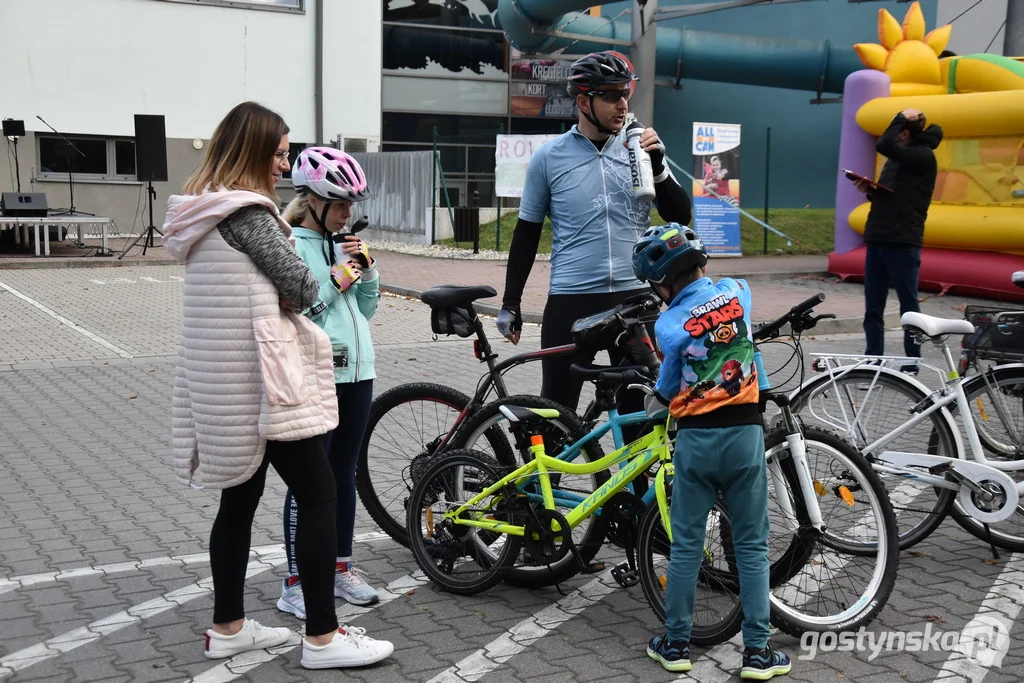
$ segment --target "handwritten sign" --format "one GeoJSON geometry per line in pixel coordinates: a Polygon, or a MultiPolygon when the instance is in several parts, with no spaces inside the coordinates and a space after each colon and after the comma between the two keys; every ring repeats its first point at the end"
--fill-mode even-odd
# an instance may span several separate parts
{"type": "Polygon", "coordinates": [[[560,136],[556,135],[498,135],[496,141],[496,149],[495,153],[496,195],[502,197],[521,197],[526,177],[527,167],[535,151],[546,142],[560,136]]]}

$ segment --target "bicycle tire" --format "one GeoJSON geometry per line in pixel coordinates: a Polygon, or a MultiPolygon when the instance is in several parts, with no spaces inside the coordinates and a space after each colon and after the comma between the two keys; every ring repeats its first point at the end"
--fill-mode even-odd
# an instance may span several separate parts
{"type": "MultiPolygon", "coordinates": [[[[804,439],[810,455],[813,444],[822,447],[836,455],[847,470],[855,470],[860,500],[868,502],[873,519],[878,525],[878,539],[873,543],[855,544],[837,539],[833,528],[826,523],[826,531],[816,539],[816,544],[830,550],[845,549],[849,554],[863,556],[872,548],[877,558],[869,583],[864,592],[853,601],[851,606],[836,614],[821,616],[813,616],[783,602],[779,594],[795,592],[782,585],[772,586],[770,597],[772,623],[788,634],[798,638],[807,632],[830,632],[853,631],[870,623],[885,606],[894,588],[899,564],[899,544],[896,518],[881,479],[865,458],[852,446],[836,435],[814,428],[804,428],[804,439]]],[[[766,454],[780,454],[788,446],[784,430],[773,430],[765,435],[766,454]]],[[[786,475],[785,480],[801,527],[810,526],[802,496],[794,495],[799,489],[791,489],[790,477],[786,475]]],[[[823,582],[813,579],[821,585],[829,584],[834,594],[836,581],[823,582]]],[[[795,591],[798,599],[807,595],[807,591],[795,591]]],[[[827,567],[828,563],[818,559],[816,566],[827,567]]],[[[812,556],[804,566],[812,566],[815,561],[812,556]]]]}
{"type": "MultiPolygon", "coordinates": [[[[950,512],[956,497],[956,490],[923,486],[914,481],[893,475],[882,474],[881,480],[889,491],[894,508],[898,513],[900,550],[907,550],[927,538],[942,522],[950,512]],[[913,491],[929,488],[936,496],[933,504],[926,502],[917,510],[904,504],[909,498],[913,504],[918,494],[913,491]],[[912,513],[924,512],[917,522],[912,513]]],[[[917,405],[929,396],[926,392],[896,372],[876,372],[874,368],[856,368],[835,379],[835,386],[850,397],[850,391],[857,392],[856,385],[878,381],[873,391],[888,390],[903,398],[902,407],[917,405]]],[[[902,449],[890,442],[884,449],[904,450],[959,457],[958,439],[954,433],[955,424],[947,410],[939,410],[928,417],[930,428],[925,449],[917,445],[902,449]]],[[[808,409],[811,401],[829,391],[832,384],[828,375],[824,374],[806,384],[791,395],[791,407],[794,413],[798,413],[802,423],[814,425],[813,416],[808,409]]],[[[870,434],[858,434],[853,443],[859,450],[881,436],[892,431],[896,427],[884,427],[870,434]]],[[[831,428],[838,429],[846,438],[851,437],[845,425],[825,422],[831,428]]],[[[862,452],[870,463],[874,455],[862,452]]],[[[898,415],[898,411],[890,409],[887,413],[898,415]]],[[[898,435],[893,441],[898,442],[904,435],[898,435]]]]}
{"type": "MultiPolygon", "coordinates": [[[[431,582],[446,592],[461,595],[473,595],[484,591],[501,582],[503,573],[518,555],[522,537],[481,531],[472,527],[457,525],[442,526],[444,521],[434,525],[429,514],[427,536],[438,539],[427,545],[418,512],[431,506],[425,504],[435,494],[447,471],[470,467],[479,469],[484,479],[478,483],[481,491],[503,477],[506,470],[497,461],[479,452],[466,449],[454,449],[442,453],[429,465],[421,478],[415,484],[410,494],[407,510],[407,528],[409,532],[410,548],[418,565],[431,582]],[[455,551],[466,553],[481,570],[481,574],[474,579],[459,581],[437,564],[439,560],[448,562],[455,551]],[[499,536],[507,539],[496,556],[483,552],[483,548],[492,545],[499,536]],[[447,553],[442,544],[449,544],[447,553]]],[[[467,564],[464,553],[459,566],[467,564]]]]}
{"type": "MultiPolygon", "coordinates": [[[[663,623],[666,617],[664,587],[655,565],[655,557],[662,554],[668,561],[671,545],[665,532],[657,500],[648,505],[639,527],[637,543],[637,566],[643,593],[658,620],[663,623]]],[[[698,586],[702,585],[712,590],[719,589],[723,600],[731,600],[731,607],[727,606],[719,612],[720,616],[706,621],[698,615],[701,600],[695,598],[695,609],[689,643],[703,647],[709,647],[726,642],[741,631],[743,614],[738,592],[738,586],[717,583],[716,576],[728,573],[717,570],[713,573],[707,571],[708,560],[706,558],[698,575],[698,586]]],[[[717,504],[713,510],[723,518],[728,518],[723,508],[717,504]]],[[[729,544],[723,539],[723,547],[729,544]]],[[[706,540],[705,549],[709,546],[706,540]]]]}
{"type": "MultiPolygon", "coordinates": [[[[476,449],[480,436],[498,428],[500,421],[506,419],[499,409],[504,405],[510,404],[530,408],[544,408],[558,410],[558,419],[546,420],[545,424],[560,431],[571,442],[583,436],[587,431],[578,416],[568,408],[553,401],[536,396],[516,395],[491,402],[482,407],[466,424],[460,431],[452,447],[476,449]]],[[[515,586],[529,588],[538,588],[560,583],[577,574],[581,570],[571,552],[559,561],[548,566],[515,566],[507,570],[504,581],[515,586]]],[[[589,516],[589,524],[581,540],[575,544],[583,562],[589,564],[597,554],[602,546],[607,528],[607,520],[597,513],[589,516]]],[[[605,456],[597,440],[592,440],[580,451],[587,462],[595,462],[605,456]]],[[[592,474],[594,490],[610,478],[606,469],[592,474]]],[[[550,439],[545,438],[546,452],[554,457],[561,449],[557,448],[546,449],[553,443],[550,439]]],[[[513,455],[515,463],[502,462],[503,465],[518,466],[526,463],[513,455]]],[[[553,471],[550,475],[553,486],[557,487],[559,475],[553,471]]],[[[509,446],[511,454],[517,451],[509,446]]]]}
{"type": "MultiPolygon", "coordinates": [[[[404,546],[410,546],[406,529],[406,504],[413,485],[410,466],[415,458],[420,457],[426,459],[436,454],[437,441],[448,432],[471,401],[469,396],[451,387],[435,383],[419,382],[399,385],[380,394],[373,400],[367,425],[359,451],[356,472],[356,488],[363,505],[374,522],[395,541],[404,546]],[[408,414],[401,409],[417,402],[434,403],[448,408],[452,416],[442,424],[438,418],[428,433],[417,437],[402,426],[408,423],[417,424],[415,410],[408,414]],[[389,434],[382,433],[399,426],[415,443],[415,450],[392,439],[395,448],[390,453],[395,463],[391,468],[381,467],[386,451],[380,444],[389,434]],[[396,474],[395,469],[398,473],[389,482],[386,476],[396,474]],[[399,419],[399,412],[405,420],[399,419]]],[[[514,459],[502,435],[487,433],[487,438],[493,450],[506,460],[514,459]]],[[[425,421],[421,419],[417,423],[425,425],[425,421]]]]}
{"type": "MultiPolygon", "coordinates": [[[[958,500],[955,500],[950,512],[952,518],[964,529],[980,540],[1000,548],[1014,552],[1024,552],[1024,533],[1009,533],[998,528],[993,524],[985,525],[971,517],[958,500]]],[[[987,370],[998,391],[1013,391],[1020,393],[1024,385],[1024,366],[997,366],[987,370]],[[1003,387],[1015,387],[1010,390],[1003,387]]],[[[991,431],[979,427],[977,431],[984,448],[994,453],[997,457],[1019,459],[1024,455],[1021,451],[1024,444],[1008,445],[1005,441],[995,442],[991,431]],[[1010,448],[1014,449],[1013,453],[1008,452],[1010,448]]],[[[989,388],[984,375],[978,375],[965,382],[964,389],[969,405],[973,406],[989,388]]],[[[1003,525],[1012,521],[1015,517],[1011,517],[1006,520],[994,524],[1003,525]]],[[[1007,471],[1009,475],[1019,474],[1024,475],[1024,471],[1007,471]]],[[[976,426],[979,419],[975,418],[976,426]]]]}

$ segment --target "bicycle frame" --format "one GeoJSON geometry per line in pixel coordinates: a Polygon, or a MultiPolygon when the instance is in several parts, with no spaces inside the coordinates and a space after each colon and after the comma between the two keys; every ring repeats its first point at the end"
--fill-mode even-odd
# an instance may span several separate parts
{"type": "MultiPolygon", "coordinates": [[[[556,499],[551,484],[549,473],[554,472],[566,474],[592,474],[606,470],[626,459],[631,458],[614,476],[589,495],[580,499],[565,517],[571,529],[588,517],[596,513],[604,504],[656,461],[669,462],[671,455],[665,424],[657,424],[650,433],[592,463],[572,463],[565,460],[582,442],[596,437],[597,432],[605,433],[616,424],[610,421],[589,434],[557,457],[547,455],[544,451],[542,438],[537,437],[537,443],[529,447],[535,458],[507,475],[455,509],[447,511],[444,516],[457,524],[517,536],[524,536],[525,527],[486,518],[483,512],[475,511],[470,519],[459,518],[482,500],[511,484],[515,484],[521,492],[528,481],[538,477],[544,508],[551,510],[556,508],[556,499]]],[[[646,418],[646,412],[620,416],[620,420],[646,418]]],[[[557,500],[570,502],[578,496],[571,495],[557,500]]],[[[535,493],[526,496],[536,497],[535,493]]],[[[560,494],[569,494],[560,490],[560,494]]]]}
{"type": "MultiPolygon", "coordinates": [[[[876,360],[893,361],[904,363],[912,362],[937,372],[945,379],[943,387],[930,393],[928,397],[930,405],[919,411],[906,422],[861,449],[866,454],[874,453],[935,413],[954,403],[963,417],[963,429],[966,433],[971,459],[980,465],[1004,472],[1024,470],[1024,460],[1006,461],[986,459],[963,386],[970,377],[960,377],[947,345],[943,342],[941,346],[946,367],[944,371],[917,358],[893,356],[876,357],[851,354],[811,354],[825,360],[829,375],[828,384],[834,385],[837,380],[856,368],[876,369],[876,376],[867,390],[867,396],[873,391],[880,375],[882,366],[873,364],[876,360]],[[832,359],[858,361],[849,365],[833,367],[832,359]],[[833,369],[841,370],[837,375],[833,369]]],[[[929,464],[918,458],[921,467],[928,467],[940,460],[952,463],[965,461],[959,458],[914,453],[901,455],[902,464],[895,467],[877,463],[872,466],[878,471],[918,480],[933,486],[959,491],[961,485],[942,476],[906,469],[912,465],[914,456],[924,456],[933,462],[929,464]]],[[[840,401],[840,409],[848,430],[854,430],[863,424],[859,411],[851,422],[845,404],[840,401]]],[[[1024,481],[1014,484],[1019,494],[1024,495],[1024,481]]],[[[962,444],[958,442],[958,449],[962,448],[962,444]]]]}

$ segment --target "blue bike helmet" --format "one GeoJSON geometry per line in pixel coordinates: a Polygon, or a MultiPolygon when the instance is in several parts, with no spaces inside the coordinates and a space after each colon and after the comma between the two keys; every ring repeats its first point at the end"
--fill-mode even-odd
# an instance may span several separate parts
{"type": "Polygon", "coordinates": [[[669,284],[677,277],[696,268],[705,266],[708,260],[706,248],[693,230],[677,223],[669,223],[662,226],[654,226],[645,231],[634,245],[632,261],[634,274],[641,281],[656,284],[669,284]]]}

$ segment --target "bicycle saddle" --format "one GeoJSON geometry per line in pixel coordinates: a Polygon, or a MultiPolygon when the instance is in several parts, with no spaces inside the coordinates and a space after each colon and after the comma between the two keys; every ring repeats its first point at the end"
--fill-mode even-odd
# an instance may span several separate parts
{"type": "Polygon", "coordinates": [[[496,290],[489,286],[473,286],[441,285],[422,292],[421,300],[433,308],[448,308],[468,304],[480,298],[487,298],[496,296],[496,290]]]}
{"type": "Polygon", "coordinates": [[[974,325],[966,320],[941,318],[917,312],[909,312],[902,315],[900,324],[905,328],[910,327],[920,331],[929,337],[935,337],[946,334],[973,334],[975,330],[974,325]]]}

